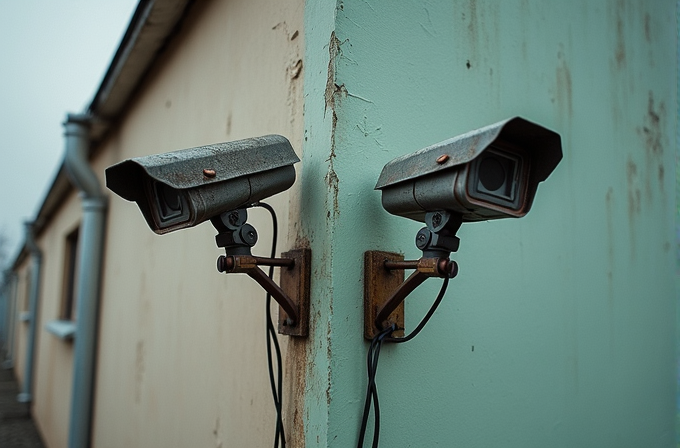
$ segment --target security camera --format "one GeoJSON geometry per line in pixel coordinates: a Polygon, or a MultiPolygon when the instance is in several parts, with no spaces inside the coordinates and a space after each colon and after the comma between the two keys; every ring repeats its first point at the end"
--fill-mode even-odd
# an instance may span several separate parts
{"type": "Polygon", "coordinates": [[[227,212],[241,208],[287,189],[294,183],[296,175],[293,164],[300,161],[286,137],[276,135],[266,136],[204,146],[126,160],[106,169],[106,186],[123,198],[137,203],[150,228],[158,235],[181,229],[191,227],[227,212]]]}
{"type": "Polygon", "coordinates": [[[550,175],[562,158],[561,138],[557,133],[519,117],[514,117],[450,139],[392,160],[384,166],[375,188],[382,191],[382,206],[390,213],[425,223],[416,235],[415,243],[424,256],[417,260],[404,261],[400,254],[368,250],[365,255],[365,336],[370,339],[383,330],[403,319],[403,312],[394,313],[406,297],[429,277],[438,277],[446,279],[434,306],[412,335],[417,334],[443,297],[448,279],[455,277],[458,271],[457,263],[448,257],[458,250],[460,241],[456,234],[462,223],[504,218],[525,216],[531,208],[538,185],[550,175]],[[402,283],[392,272],[406,269],[416,270],[402,283]]]}
{"type": "Polygon", "coordinates": [[[385,165],[375,188],[382,191],[382,205],[390,213],[432,225],[428,220],[446,218],[451,214],[466,222],[525,216],[530,210],[539,183],[546,179],[562,158],[561,140],[559,134],[519,117],[515,117],[447,140],[395,159],[385,165]]]}

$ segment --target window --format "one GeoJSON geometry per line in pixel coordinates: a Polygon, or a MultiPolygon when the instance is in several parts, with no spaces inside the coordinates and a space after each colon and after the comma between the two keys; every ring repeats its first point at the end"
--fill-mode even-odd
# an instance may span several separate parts
{"type": "Polygon", "coordinates": [[[67,235],[65,243],[64,273],[63,292],[59,319],[66,320],[75,321],[76,317],[75,309],[76,309],[76,289],[78,266],[78,250],[79,227],[67,235]]]}
{"type": "Polygon", "coordinates": [[[32,277],[31,273],[31,269],[29,266],[25,271],[23,281],[24,285],[23,290],[20,294],[19,299],[19,319],[23,322],[30,322],[30,305],[31,281],[32,277]]]}

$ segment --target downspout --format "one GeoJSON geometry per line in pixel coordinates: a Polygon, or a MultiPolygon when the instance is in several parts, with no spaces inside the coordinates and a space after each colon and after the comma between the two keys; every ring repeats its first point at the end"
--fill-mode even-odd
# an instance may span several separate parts
{"type": "Polygon", "coordinates": [[[40,281],[42,264],[42,252],[35,242],[33,223],[26,222],[25,225],[26,235],[25,240],[26,248],[29,252],[32,265],[30,271],[29,320],[29,327],[26,348],[26,353],[24,375],[21,392],[17,396],[18,401],[24,403],[28,403],[32,402],[32,388],[34,368],[34,362],[37,331],[40,281]]]}
{"type": "Polygon", "coordinates": [[[79,260],[76,289],[76,330],[74,340],[74,368],[68,443],[68,448],[88,448],[90,443],[93,409],[93,400],[96,360],[99,301],[102,272],[103,246],[107,201],[96,175],[89,164],[89,152],[91,116],[69,114],[65,123],[65,141],[66,147],[64,165],[71,181],[80,192],[83,214],[79,236],[78,250],[79,260]]]}
{"type": "Polygon", "coordinates": [[[14,364],[14,352],[15,336],[17,315],[16,308],[16,286],[17,280],[16,275],[12,270],[7,275],[8,280],[6,302],[7,309],[6,321],[7,327],[6,346],[5,359],[2,364],[2,368],[7,369],[13,368],[14,364]]]}

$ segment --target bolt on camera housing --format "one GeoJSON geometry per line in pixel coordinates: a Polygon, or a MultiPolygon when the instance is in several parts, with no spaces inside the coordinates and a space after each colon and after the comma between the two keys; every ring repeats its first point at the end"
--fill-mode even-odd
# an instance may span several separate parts
{"type": "Polygon", "coordinates": [[[246,206],[287,189],[294,183],[296,175],[293,164],[300,161],[286,137],[269,135],[261,137],[198,147],[126,160],[106,169],[106,186],[126,200],[136,202],[150,228],[158,235],[193,226],[226,212],[246,206]]]}
{"type": "Polygon", "coordinates": [[[519,117],[515,117],[444,141],[393,160],[384,166],[375,188],[382,191],[382,205],[389,213],[426,223],[426,212],[445,211],[461,215],[463,223],[511,217],[521,217],[527,214],[533,202],[538,184],[547,178],[562,158],[561,142],[559,134],[519,117]]]}

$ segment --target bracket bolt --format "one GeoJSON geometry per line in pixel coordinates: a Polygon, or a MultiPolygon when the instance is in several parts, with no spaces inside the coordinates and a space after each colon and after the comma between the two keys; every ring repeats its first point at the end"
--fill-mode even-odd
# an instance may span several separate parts
{"type": "Polygon", "coordinates": [[[440,225],[442,221],[442,217],[441,213],[435,213],[432,218],[432,223],[433,227],[438,228],[440,225]]]}
{"type": "Polygon", "coordinates": [[[237,226],[239,223],[239,213],[235,211],[234,211],[230,213],[228,217],[229,223],[234,226],[237,226]]]}
{"type": "Polygon", "coordinates": [[[234,261],[232,257],[227,257],[223,255],[218,257],[217,262],[217,271],[221,273],[232,270],[234,266],[234,261]]]}

